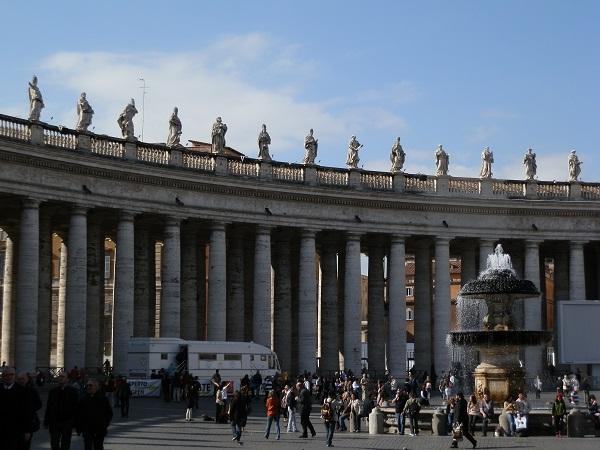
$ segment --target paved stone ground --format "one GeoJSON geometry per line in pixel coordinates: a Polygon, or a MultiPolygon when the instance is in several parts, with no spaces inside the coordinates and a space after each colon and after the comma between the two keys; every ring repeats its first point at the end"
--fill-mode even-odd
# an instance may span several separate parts
{"type": "MultiPolygon", "coordinates": [[[[185,407],[183,403],[166,403],[158,399],[144,399],[132,399],[130,418],[122,420],[117,409],[105,443],[105,450],[171,450],[239,448],[237,444],[231,441],[231,430],[229,426],[203,421],[197,418],[204,414],[215,415],[212,399],[202,399],[199,410],[194,410],[195,422],[186,423],[184,419],[185,407]]],[[[262,413],[262,403],[256,400],[253,405],[253,411],[242,437],[243,448],[267,450],[274,449],[313,449],[324,448],[324,428],[315,408],[312,418],[317,434],[316,438],[302,439],[298,438],[299,433],[286,433],[281,422],[282,428],[281,441],[275,441],[276,435],[272,432],[269,440],[264,439],[265,418],[258,413],[262,413]]],[[[345,449],[428,449],[448,449],[451,441],[450,437],[431,436],[429,430],[416,437],[393,435],[395,434],[371,435],[364,431],[360,433],[337,432],[334,437],[334,447],[345,449]]],[[[552,437],[498,438],[477,436],[478,448],[495,449],[537,449],[544,450],[567,449],[596,450],[600,448],[600,438],[558,438],[552,437]]],[[[50,449],[49,438],[47,430],[42,430],[35,434],[32,449],[50,449]]],[[[83,442],[81,438],[73,435],[72,450],[83,450],[83,442]]],[[[549,394],[536,403],[542,406],[552,396],[549,394]]],[[[460,443],[460,448],[472,448],[468,440],[460,443]]]]}

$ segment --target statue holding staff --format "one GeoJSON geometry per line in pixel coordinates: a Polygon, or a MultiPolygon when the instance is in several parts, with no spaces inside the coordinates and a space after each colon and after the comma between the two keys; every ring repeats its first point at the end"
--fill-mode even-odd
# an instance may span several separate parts
{"type": "Polygon", "coordinates": [[[492,177],[492,164],[494,161],[493,156],[493,152],[490,151],[489,147],[486,147],[483,151],[481,155],[482,163],[480,171],[480,178],[484,179],[488,179],[492,177]]]}
{"type": "Polygon", "coordinates": [[[129,104],[125,107],[123,111],[119,116],[117,121],[122,133],[122,138],[130,140],[136,140],[134,133],[134,129],[133,118],[138,112],[135,106],[135,102],[132,97],[129,104]]]}
{"type": "Polygon", "coordinates": [[[310,129],[309,134],[305,138],[304,143],[305,153],[304,157],[303,164],[314,164],[317,156],[318,143],[318,139],[315,139],[313,135],[313,129],[310,129]]]}
{"type": "Polygon", "coordinates": [[[436,158],[436,176],[448,176],[449,159],[449,155],[444,150],[442,145],[440,144],[437,149],[435,154],[436,158]]]}
{"type": "Polygon", "coordinates": [[[180,142],[180,138],[182,133],[182,125],[180,120],[178,116],[178,109],[179,108],[175,107],[171,116],[169,120],[169,133],[166,144],[167,146],[172,148],[181,146],[180,142]]]}
{"type": "Polygon", "coordinates": [[[29,120],[34,121],[40,121],[41,110],[45,107],[43,100],[41,92],[37,85],[38,81],[37,76],[34,75],[31,82],[29,82],[29,87],[28,91],[30,104],[30,109],[29,120]]]}
{"type": "Polygon", "coordinates": [[[78,121],[76,126],[76,130],[80,132],[87,132],[90,125],[91,125],[92,119],[94,112],[86,97],[86,93],[82,92],[78,101],[77,106],[78,121]]]}
{"type": "Polygon", "coordinates": [[[524,157],[523,164],[525,165],[526,177],[528,181],[534,180],[537,170],[536,155],[530,147],[524,157]]]}
{"type": "Polygon", "coordinates": [[[271,144],[271,140],[270,136],[266,130],[266,126],[264,123],[258,137],[258,144],[259,150],[258,159],[265,161],[272,161],[269,153],[269,145],[271,144]]]}
{"type": "Polygon", "coordinates": [[[360,160],[358,154],[359,150],[364,146],[359,143],[355,136],[353,135],[350,140],[348,146],[347,159],[346,163],[349,168],[354,168],[354,169],[358,168],[358,164],[360,160]]]}
{"type": "Polygon", "coordinates": [[[223,123],[221,117],[217,117],[215,122],[212,127],[212,153],[223,154],[226,143],[225,139],[225,135],[227,131],[227,124],[223,123]]]}
{"type": "Polygon", "coordinates": [[[575,150],[571,150],[568,160],[569,174],[569,182],[578,182],[581,171],[581,167],[580,167],[582,163],[579,159],[577,155],[575,150]]]}
{"type": "Polygon", "coordinates": [[[398,137],[396,142],[393,145],[391,150],[390,159],[392,163],[391,170],[392,173],[403,172],[403,166],[405,162],[405,153],[400,143],[400,137],[398,137]]]}

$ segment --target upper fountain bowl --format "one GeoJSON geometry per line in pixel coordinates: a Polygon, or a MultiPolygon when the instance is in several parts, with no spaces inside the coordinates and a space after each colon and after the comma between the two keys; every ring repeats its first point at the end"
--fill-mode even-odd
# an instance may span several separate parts
{"type": "Polygon", "coordinates": [[[466,283],[458,294],[464,298],[483,298],[486,296],[494,296],[499,294],[508,295],[515,298],[537,297],[540,293],[534,283],[528,280],[522,280],[517,277],[512,269],[489,269],[480,274],[479,278],[466,283]]]}

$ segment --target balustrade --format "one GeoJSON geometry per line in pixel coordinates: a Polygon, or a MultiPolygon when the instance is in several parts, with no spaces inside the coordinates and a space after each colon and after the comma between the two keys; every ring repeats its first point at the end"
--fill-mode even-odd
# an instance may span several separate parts
{"type": "Polygon", "coordinates": [[[44,144],[46,145],[68,149],[73,150],[77,149],[77,137],[74,131],[69,130],[69,131],[64,132],[59,128],[44,128],[44,144]]]}
{"type": "Polygon", "coordinates": [[[169,164],[170,156],[170,152],[168,148],[160,146],[151,146],[147,144],[142,144],[140,143],[137,148],[137,159],[141,161],[164,165],[169,164]]]}
{"type": "Polygon", "coordinates": [[[254,160],[230,159],[227,164],[228,174],[237,176],[258,177],[260,167],[260,163],[254,160]]]}
{"type": "Polygon", "coordinates": [[[435,178],[424,175],[408,175],[408,173],[405,177],[405,191],[420,192],[435,192],[435,178]]]}
{"type": "Polygon", "coordinates": [[[583,199],[588,200],[599,200],[600,198],[600,185],[585,184],[581,184],[581,194],[583,199]]]}
{"type": "Polygon", "coordinates": [[[91,137],[91,152],[99,155],[119,158],[123,158],[124,154],[124,147],[122,142],[115,141],[108,139],[102,138],[97,136],[91,137]]]}
{"type": "Polygon", "coordinates": [[[393,178],[392,174],[387,173],[369,172],[361,172],[361,184],[366,187],[377,190],[392,190],[393,186],[393,178]]]}
{"type": "Polygon", "coordinates": [[[537,187],[537,197],[546,199],[560,198],[569,198],[569,187],[568,183],[538,182],[537,187]]]}
{"type": "Polygon", "coordinates": [[[499,196],[525,196],[526,182],[522,181],[503,180],[495,180],[492,184],[492,194],[499,196]]]}
{"type": "Polygon", "coordinates": [[[450,177],[448,181],[449,191],[450,193],[454,194],[479,195],[479,180],[475,179],[461,178],[450,177]]]}
{"type": "Polygon", "coordinates": [[[272,178],[275,180],[288,181],[286,182],[304,183],[304,172],[302,167],[296,166],[282,165],[274,164],[272,167],[272,178]]]}
{"type": "Polygon", "coordinates": [[[17,119],[9,116],[0,115],[0,136],[27,141],[30,139],[30,130],[29,123],[21,119],[17,119]]]}
{"type": "Polygon", "coordinates": [[[183,154],[183,166],[187,168],[205,171],[210,172],[214,171],[215,167],[215,160],[213,155],[207,154],[200,154],[196,152],[185,151],[183,154]]]}
{"type": "Polygon", "coordinates": [[[348,172],[342,169],[324,168],[317,168],[317,183],[321,185],[342,186],[348,186],[348,172]]]}

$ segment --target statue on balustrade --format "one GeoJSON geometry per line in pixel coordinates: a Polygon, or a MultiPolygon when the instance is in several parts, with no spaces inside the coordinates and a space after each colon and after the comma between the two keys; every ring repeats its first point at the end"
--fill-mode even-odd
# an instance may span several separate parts
{"type": "Polygon", "coordinates": [[[449,160],[449,155],[444,150],[442,145],[440,144],[437,149],[435,154],[436,158],[436,176],[448,176],[449,160]]]}
{"type": "Polygon", "coordinates": [[[76,130],[80,132],[87,132],[90,125],[91,125],[92,119],[94,112],[86,97],[86,93],[82,92],[78,101],[77,106],[78,121],[76,126],[76,130]]]}
{"type": "Polygon", "coordinates": [[[494,161],[493,156],[493,152],[490,151],[489,147],[486,147],[483,151],[481,155],[482,163],[480,171],[480,178],[484,179],[488,178],[488,179],[492,177],[492,164],[494,161]]]}
{"type": "Polygon", "coordinates": [[[259,149],[258,158],[260,160],[267,161],[271,161],[271,157],[269,153],[269,145],[271,144],[271,140],[270,136],[266,130],[266,126],[264,123],[258,137],[258,145],[259,149]]]}
{"type": "Polygon", "coordinates": [[[575,150],[571,150],[568,160],[569,172],[569,182],[578,182],[581,171],[581,167],[580,167],[582,163],[579,159],[577,155],[575,150]]]}
{"type": "Polygon", "coordinates": [[[392,173],[403,172],[403,166],[405,162],[405,153],[400,143],[400,137],[398,137],[396,142],[393,145],[391,150],[390,159],[392,163],[391,170],[392,173]]]}
{"type": "Polygon", "coordinates": [[[318,143],[318,139],[315,139],[313,135],[313,129],[310,129],[309,134],[305,138],[304,143],[305,153],[304,157],[303,164],[315,164],[315,160],[317,156],[318,143]]]}
{"type": "Polygon", "coordinates": [[[354,168],[354,169],[358,168],[358,164],[360,160],[358,155],[359,151],[363,146],[363,145],[359,143],[355,136],[353,135],[350,140],[348,146],[347,160],[346,163],[349,168],[354,168]]]}
{"type": "Polygon", "coordinates": [[[217,117],[215,122],[212,127],[212,153],[223,154],[225,147],[226,143],[225,139],[225,135],[227,131],[227,124],[223,123],[221,117],[217,117]]]}
{"type": "Polygon", "coordinates": [[[530,147],[524,157],[523,164],[525,165],[526,175],[526,180],[534,180],[537,170],[536,155],[530,147]]]}
{"type": "Polygon", "coordinates": [[[178,109],[179,108],[175,107],[171,116],[169,120],[169,136],[168,134],[166,145],[171,148],[176,147],[181,147],[180,139],[182,132],[182,124],[178,116],[178,109]]]}
{"type": "Polygon", "coordinates": [[[29,120],[36,121],[40,121],[41,110],[45,107],[43,100],[41,92],[37,85],[38,80],[36,75],[34,75],[31,82],[29,82],[29,87],[28,91],[30,104],[30,109],[29,120]]]}
{"type": "Polygon", "coordinates": [[[129,140],[136,140],[134,133],[134,129],[133,118],[138,112],[135,106],[135,102],[132,97],[129,104],[125,107],[123,111],[119,116],[117,121],[122,133],[122,138],[129,140]]]}

